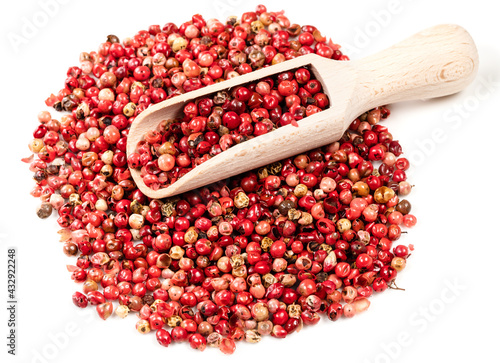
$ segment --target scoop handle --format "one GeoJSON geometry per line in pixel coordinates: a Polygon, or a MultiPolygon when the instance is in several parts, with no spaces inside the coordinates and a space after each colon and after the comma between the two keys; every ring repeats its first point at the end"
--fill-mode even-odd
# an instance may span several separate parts
{"type": "Polygon", "coordinates": [[[474,42],[467,30],[457,25],[447,24],[432,27],[420,32],[389,48],[373,55],[352,63],[358,74],[358,83],[354,97],[359,105],[364,105],[366,109],[397,102],[446,96],[460,91],[466,87],[475,77],[478,67],[478,53],[474,42]]]}

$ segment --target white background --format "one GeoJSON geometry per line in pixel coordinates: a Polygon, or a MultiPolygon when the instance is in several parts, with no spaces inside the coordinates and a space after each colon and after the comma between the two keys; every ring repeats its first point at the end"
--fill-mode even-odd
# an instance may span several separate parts
{"type": "MultiPolygon", "coordinates": [[[[258,2],[237,0],[201,1],[64,1],[46,17],[48,21],[44,25],[41,5],[44,1],[9,2],[9,8],[1,10],[1,112],[2,139],[0,146],[0,361],[17,362],[162,361],[188,360],[249,362],[258,359],[289,362],[311,359],[344,362],[387,362],[490,361],[496,360],[498,339],[488,328],[500,324],[498,277],[499,246],[498,221],[498,139],[500,134],[499,105],[500,83],[498,34],[500,30],[497,13],[488,0],[462,1],[287,1],[285,10],[292,23],[315,25],[335,42],[350,47],[350,58],[357,59],[388,46],[424,28],[441,23],[457,23],[469,30],[478,45],[481,64],[476,81],[460,94],[438,100],[402,104],[392,107],[392,115],[386,123],[414,164],[410,175],[415,190],[409,197],[419,222],[401,241],[417,247],[396,282],[407,291],[389,291],[373,298],[368,312],[349,320],[343,319],[334,323],[327,321],[281,340],[266,337],[257,346],[239,342],[234,356],[225,356],[216,349],[208,348],[202,353],[193,350],[186,344],[172,344],[168,349],[158,345],[153,334],[142,336],[133,329],[137,318],[99,320],[93,309],[79,310],[71,303],[71,294],[80,288],[71,281],[65,266],[74,262],[63,255],[58,239],[56,218],[42,221],[35,216],[36,200],[29,195],[33,182],[27,165],[19,161],[29,154],[27,145],[37,124],[36,114],[44,108],[44,98],[62,88],[68,66],[78,65],[79,52],[95,50],[110,32],[122,39],[151,24],[182,23],[196,13],[219,18],[252,10],[258,2]],[[18,306],[17,357],[7,356],[6,273],[7,247],[17,247],[18,286],[18,306]],[[35,20],[42,21],[32,34],[23,33],[23,24],[35,20]],[[9,39],[14,34],[25,39],[15,47],[9,39]]],[[[267,1],[268,10],[281,10],[286,2],[267,1]]]]}

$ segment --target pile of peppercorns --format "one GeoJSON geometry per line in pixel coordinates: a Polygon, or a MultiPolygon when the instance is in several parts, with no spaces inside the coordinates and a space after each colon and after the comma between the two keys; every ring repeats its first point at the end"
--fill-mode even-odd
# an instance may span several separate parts
{"type": "Polygon", "coordinates": [[[126,156],[127,133],[136,116],[152,104],[189,91],[311,52],[337,60],[347,60],[337,45],[323,37],[315,27],[294,25],[281,13],[269,12],[262,4],[253,12],[244,13],[240,20],[232,16],[224,23],[213,19],[206,21],[199,14],[178,27],[174,24],[154,25],[123,41],[112,35],[94,52],[80,54],[81,66],[69,68],[63,89],[48,98],[45,104],[65,113],[57,121],[46,111],[39,113],[39,125],[29,146],[35,157],[27,158],[37,184],[30,193],[43,201],[36,214],[45,219],[56,209],[64,253],[77,259],[75,265],[68,267],[81,292],[74,292],[73,301],[79,308],[94,305],[102,320],[114,314],[124,318],[131,311],[138,315],[137,330],[143,334],[153,330],[160,345],[188,341],[195,350],[216,345],[223,353],[233,353],[236,341],[258,342],[267,334],[281,339],[307,325],[315,325],[323,314],[333,322],[342,316],[351,317],[369,308],[369,296],[393,286],[397,273],[404,269],[412,246],[394,245],[401,235],[402,228],[416,225],[409,201],[399,198],[410,194],[411,184],[406,181],[407,159],[401,157],[401,146],[380,122],[390,114],[386,107],[376,108],[358,117],[338,142],[166,200],[148,199],[136,186],[131,177],[129,167],[144,167],[143,176],[153,175],[150,185],[158,187],[172,183],[190,168],[233,145],[327,108],[328,100],[305,68],[187,104],[182,119],[161,124],[159,132],[147,134],[142,153],[126,156]]]}
{"type": "Polygon", "coordinates": [[[304,67],[293,71],[284,72],[274,77],[268,77],[259,81],[236,87],[229,93],[224,91],[187,103],[178,119],[171,119],[160,122],[157,129],[147,132],[143,140],[138,143],[136,151],[128,156],[128,165],[133,168],[140,168],[144,184],[154,190],[169,186],[193,168],[235,145],[270,132],[279,127],[291,124],[298,126],[297,121],[327,108],[329,104],[328,96],[321,92],[322,87],[319,81],[313,78],[309,70],[304,67]]]}

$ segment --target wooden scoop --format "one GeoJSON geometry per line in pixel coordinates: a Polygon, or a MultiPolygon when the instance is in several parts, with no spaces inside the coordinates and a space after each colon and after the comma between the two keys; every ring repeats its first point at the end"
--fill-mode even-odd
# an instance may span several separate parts
{"type": "Polygon", "coordinates": [[[330,108],[298,121],[298,127],[289,124],[266,134],[234,146],[196,167],[169,187],[155,190],[145,186],[138,170],[131,170],[134,181],[144,194],[152,198],[164,198],[197,188],[333,142],[339,139],[354,119],[361,114],[375,107],[396,102],[445,96],[461,91],[473,80],[478,68],[478,55],[474,42],[466,30],[456,25],[439,25],[423,31],[381,52],[358,61],[336,61],[310,54],[174,97],[148,108],[135,119],[128,134],[127,154],[133,153],[138,143],[150,129],[156,129],[160,121],[179,117],[186,102],[259,79],[304,66],[310,66],[312,72],[321,83],[330,101],[330,108]]]}

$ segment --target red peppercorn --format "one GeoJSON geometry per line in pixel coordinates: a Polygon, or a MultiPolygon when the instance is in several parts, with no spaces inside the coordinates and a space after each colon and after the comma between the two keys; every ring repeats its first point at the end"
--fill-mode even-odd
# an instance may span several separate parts
{"type": "Polygon", "coordinates": [[[82,308],[83,308],[87,307],[88,303],[88,301],[87,297],[83,294],[79,292],[75,292],[73,295],[72,299],[74,304],[79,307],[82,308]]]}
{"type": "Polygon", "coordinates": [[[158,329],[156,333],[156,337],[159,344],[165,347],[167,347],[171,344],[172,340],[172,339],[169,332],[164,329],[158,329]]]}

